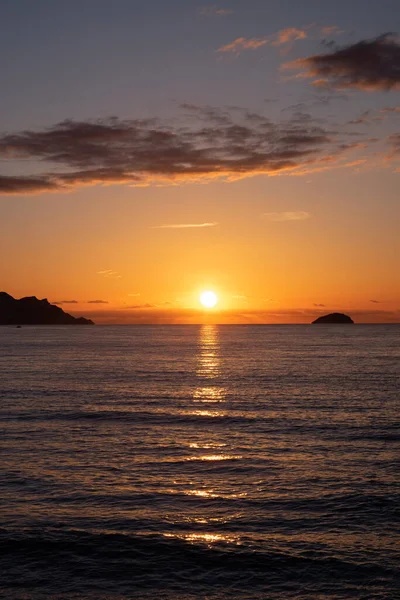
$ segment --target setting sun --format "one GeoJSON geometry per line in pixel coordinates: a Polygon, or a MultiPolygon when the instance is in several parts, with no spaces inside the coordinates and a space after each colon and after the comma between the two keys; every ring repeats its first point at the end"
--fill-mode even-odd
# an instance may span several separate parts
{"type": "Polygon", "coordinates": [[[204,291],[200,296],[200,303],[206,308],[213,308],[218,302],[218,298],[216,294],[212,291],[204,291]]]}

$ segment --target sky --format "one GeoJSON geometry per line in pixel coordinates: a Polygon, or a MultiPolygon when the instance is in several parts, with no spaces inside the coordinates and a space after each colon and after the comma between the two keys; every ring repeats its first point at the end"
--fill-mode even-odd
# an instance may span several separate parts
{"type": "Polygon", "coordinates": [[[307,323],[324,313],[340,311],[351,315],[356,322],[400,322],[400,219],[399,196],[400,156],[400,3],[396,0],[335,0],[226,0],[216,4],[185,0],[68,0],[3,0],[0,5],[0,289],[18,298],[33,295],[57,304],[72,315],[90,317],[97,323],[307,323]],[[204,290],[213,290],[220,300],[215,308],[206,311],[198,299],[204,290]]]}

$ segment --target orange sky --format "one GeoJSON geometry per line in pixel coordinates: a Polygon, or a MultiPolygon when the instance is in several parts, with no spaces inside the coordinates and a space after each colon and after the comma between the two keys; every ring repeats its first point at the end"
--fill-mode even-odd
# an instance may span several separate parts
{"type": "Polygon", "coordinates": [[[393,13],[382,11],[382,2],[372,2],[368,15],[361,21],[343,8],[315,7],[315,3],[300,3],[289,13],[278,7],[263,21],[255,3],[250,0],[246,12],[234,1],[229,10],[181,11],[171,3],[169,17],[160,3],[156,22],[152,11],[126,5],[110,30],[107,5],[92,14],[93,29],[81,32],[73,12],[66,9],[62,21],[56,6],[45,12],[49,26],[39,36],[33,24],[42,22],[39,8],[28,5],[22,25],[12,9],[2,16],[10,33],[20,27],[34,32],[19,47],[11,38],[0,42],[0,51],[13,54],[18,81],[7,71],[0,109],[0,288],[16,297],[35,295],[58,303],[68,313],[90,317],[98,323],[303,323],[329,311],[347,312],[358,322],[400,322],[399,230],[400,82],[396,66],[400,52],[399,37],[381,35],[392,28],[393,13]],[[353,58],[364,50],[379,55],[385,49],[386,62],[374,73],[353,58]],[[206,313],[199,303],[199,294],[209,288],[220,297],[216,308],[206,313]],[[134,53],[132,38],[141,52],[134,53]]]}

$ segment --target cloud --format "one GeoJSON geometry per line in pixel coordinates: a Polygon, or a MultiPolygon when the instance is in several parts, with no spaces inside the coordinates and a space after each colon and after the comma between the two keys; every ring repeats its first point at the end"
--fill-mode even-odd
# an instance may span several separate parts
{"type": "MultiPolygon", "coordinates": [[[[174,184],[212,180],[217,178],[231,181],[255,175],[276,175],[281,173],[310,172],[331,155],[336,161],[343,147],[337,128],[333,132],[309,115],[297,112],[287,119],[276,123],[262,115],[239,108],[223,109],[186,104],[181,107],[185,112],[183,121],[163,122],[157,119],[140,120],[102,119],[95,121],[64,121],[44,130],[23,131],[13,134],[0,135],[0,159],[17,161],[36,160],[44,172],[36,177],[0,177],[0,194],[23,194],[47,191],[70,191],[80,186],[122,184],[141,186],[153,183],[174,184]]],[[[99,272],[102,276],[120,278],[120,274],[110,269],[99,272]]]]}
{"type": "Polygon", "coordinates": [[[287,28],[280,31],[276,34],[275,39],[271,43],[272,46],[279,46],[299,40],[307,38],[307,33],[303,30],[295,28],[287,28]]]}
{"type": "Polygon", "coordinates": [[[311,214],[304,211],[298,211],[296,212],[274,212],[264,213],[263,216],[274,222],[292,221],[305,220],[311,218],[311,214]]]}
{"type": "Polygon", "coordinates": [[[313,306],[316,307],[324,307],[327,305],[320,303],[314,303],[313,306]]]}
{"type": "Polygon", "coordinates": [[[218,52],[232,52],[239,53],[244,50],[255,50],[265,45],[269,42],[268,38],[249,38],[239,37],[232,42],[223,46],[218,49],[218,52]]]}
{"type": "Polygon", "coordinates": [[[354,44],[340,47],[329,53],[316,55],[296,60],[282,66],[286,69],[298,69],[303,71],[305,77],[318,78],[312,84],[321,87],[341,89],[352,88],[363,90],[387,90],[400,88],[400,42],[398,37],[390,32],[371,40],[362,40],[354,44]]]}
{"type": "Polygon", "coordinates": [[[400,133],[396,133],[396,134],[389,136],[388,141],[389,139],[389,143],[392,147],[394,151],[395,154],[400,153],[400,133]]]}
{"type": "Polygon", "coordinates": [[[51,304],[53,304],[57,305],[70,304],[78,304],[78,301],[76,300],[62,300],[60,301],[56,301],[51,304]]]}
{"type": "Polygon", "coordinates": [[[158,305],[147,303],[143,303],[145,304],[140,304],[128,306],[122,307],[125,309],[147,309],[156,308],[157,306],[158,305]]]}
{"type": "Polygon", "coordinates": [[[109,270],[100,270],[102,271],[98,271],[97,274],[102,276],[106,278],[111,278],[118,279],[122,278],[122,274],[121,276],[117,271],[109,270]]]}
{"type": "Polygon", "coordinates": [[[5,176],[0,176],[0,194],[25,194],[45,192],[58,191],[59,187],[56,182],[45,176],[41,177],[5,176]]]}
{"type": "Polygon", "coordinates": [[[321,28],[321,34],[325,36],[334,35],[339,35],[345,32],[338,27],[339,26],[334,25],[332,26],[326,26],[321,28]]]}
{"type": "Polygon", "coordinates": [[[393,113],[395,114],[400,113],[400,106],[396,106],[394,107],[387,107],[382,109],[381,112],[384,113],[393,113]]]}
{"type": "Polygon", "coordinates": [[[356,119],[353,119],[348,122],[348,124],[355,124],[353,125],[363,124],[367,125],[371,123],[371,121],[367,118],[362,116],[356,119]]]}
{"type": "Polygon", "coordinates": [[[100,300],[91,300],[86,302],[89,304],[108,304],[108,301],[100,300]]]}
{"type": "Polygon", "coordinates": [[[209,17],[220,16],[226,16],[232,14],[233,12],[232,10],[226,9],[221,8],[215,5],[206,5],[201,7],[200,7],[198,11],[201,16],[209,17]]]}
{"type": "Polygon", "coordinates": [[[178,224],[166,224],[154,226],[151,228],[156,229],[173,229],[196,228],[203,228],[214,227],[218,225],[218,223],[216,222],[203,222],[205,223],[200,223],[194,224],[196,223],[178,224]]]}
{"type": "Polygon", "coordinates": [[[345,101],[349,101],[350,96],[349,93],[340,93],[334,90],[330,90],[328,94],[321,95],[321,89],[314,97],[312,104],[314,106],[326,106],[330,105],[334,101],[338,100],[345,101]]]}
{"type": "Polygon", "coordinates": [[[379,304],[380,302],[381,301],[374,300],[370,300],[371,303],[379,304]]]}
{"type": "Polygon", "coordinates": [[[222,53],[231,52],[238,54],[243,51],[248,50],[256,50],[267,45],[276,46],[280,46],[292,43],[295,41],[307,38],[307,33],[303,30],[295,28],[288,28],[281,30],[274,35],[263,38],[253,38],[237,37],[234,41],[220,47],[217,51],[222,53]]]}

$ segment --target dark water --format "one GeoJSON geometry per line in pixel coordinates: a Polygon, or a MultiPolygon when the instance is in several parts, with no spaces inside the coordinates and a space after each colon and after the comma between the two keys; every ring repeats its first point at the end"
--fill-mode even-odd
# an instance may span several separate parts
{"type": "Polygon", "coordinates": [[[160,326],[0,328],[0,404],[2,433],[0,597],[14,599],[227,599],[399,599],[399,436],[400,326],[320,326],[160,326]]]}

